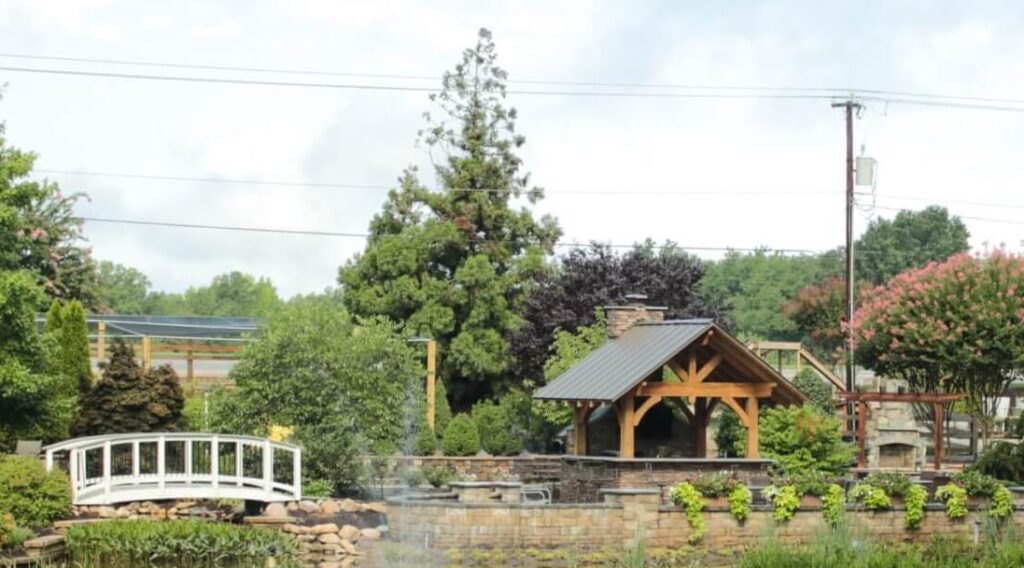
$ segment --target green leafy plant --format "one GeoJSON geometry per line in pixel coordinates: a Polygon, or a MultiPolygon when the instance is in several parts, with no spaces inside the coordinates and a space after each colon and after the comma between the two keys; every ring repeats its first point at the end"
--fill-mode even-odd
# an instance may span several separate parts
{"type": "Polygon", "coordinates": [[[988,515],[994,518],[1003,520],[1008,518],[1013,514],[1014,510],[1013,496],[1011,490],[1002,485],[998,485],[995,489],[993,493],[988,515]]]}
{"type": "Polygon", "coordinates": [[[407,487],[413,488],[417,488],[425,482],[426,482],[426,477],[420,468],[411,467],[402,470],[400,473],[400,478],[407,487]]]}
{"type": "Polygon", "coordinates": [[[688,482],[682,482],[672,490],[671,495],[674,503],[684,508],[686,512],[687,520],[691,530],[688,540],[692,545],[701,541],[706,533],[707,528],[703,513],[707,503],[700,491],[692,484],[688,482]]]}
{"type": "Polygon", "coordinates": [[[848,497],[851,502],[858,503],[862,505],[868,510],[874,511],[888,509],[892,507],[891,499],[883,487],[873,485],[863,482],[855,485],[848,493],[848,497]]]}
{"type": "Polygon", "coordinates": [[[800,498],[794,485],[783,485],[781,486],[771,485],[762,490],[762,495],[771,502],[774,508],[773,513],[773,519],[777,522],[785,522],[791,520],[799,506],[800,502],[800,498]]]}
{"type": "Polygon", "coordinates": [[[823,414],[830,415],[835,415],[835,400],[833,396],[832,387],[816,371],[809,367],[805,367],[796,375],[792,381],[793,385],[803,393],[808,399],[808,403],[823,414]]]}
{"type": "Polygon", "coordinates": [[[272,557],[278,566],[297,566],[298,542],[292,535],[276,531],[267,531],[259,528],[193,520],[178,520],[162,522],[143,520],[118,520],[103,523],[73,526],[67,530],[66,539],[72,562],[77,566],[92,567],[129,568],[136,566],[163,567],[193,567],[220,566],[237,567],[263,565],[272,557]]]}
{"type": "Polygon", "coordinates": [[[71,504],[70,486],[67,476],[58,470],[47,472],[39,460],[20,456],[0,456],[0,510],[10,513],[14,518],[17,525],[33,527],[45,525],[69,515],[71,504]]]}
{"type": "Polygon", "coordinates": [[[729,494],[729,504],[730,512],[735,519],[742,523],[748,518],[751,512],[752,495],[750,490],[745,484],[737,484],[729,494]]]}
{"type": "Polygon", "coordinates": [[[918,529],[924,517],[924,509],[927,499],[927,491],[922,487],[916,484],[910,486],[904,495],[904,502],[905,512],[904,519],[905,527],[909,529],[918,529]]]}
{"type": "Polygon", "coordinates": [[[952,480],[959,485],[963,487],[969,497],[992,497],[1001,485],[997,479],[978,470],[967,470],[953,475],[952,480]]]}
{"type": "Polygon", "coordinates": [[[421,470],[427,482],[435,488],[441,487],[453,481],[457,481],[459,477],[458,473],[451,466],[424,466],[421,470]]]}
{"type": "Polygon", "coordinates": [[[420,421],[417,431],[414,446],[415,455],[424,456],[432,456],[436,453],[438,446],[437,436],[434,430],[430,429],[425,419],[420,421]]]}
{"type": "Polygon", "coordinates": [[[861,483],[867,485],[883,489],[888,496],[892,497],[904,497],[907,493],[913,484],[909,477],[896,472],[886,473],[879,473],[869,474],[861,483]]]}
{"type": "Polygon", "coordinates": [[[945,503],[947,516],[951,519],[959,519],[965,517],[967,513],[967,493],[964,488],[954,483],[950,483],[938,488],[935,493],[936,498],[945,503]]]}
{"type": "Polygon", "coordinates": [[[467,414],[459,414],[452,419],[445,431],[442,446],[445,456],[469,456],[477,454],[480,450],[480,437],[475,423],[467,414]]]}
{"type": "Polygon", "coordinates": [[[302,491],[303,497],[324,498],[328,498],[333,496],[333,485],[329,480],[315,479],[305,482],[303,485],[302,491]]]}
{"type": "Polygon", "coordinates": [[[793,475],[788,478],[787,483],[795,486],[798,495],[811,495],[823,497],[828,489],[829,483],[829,476],[823,472],[811,470],[793,475]]]}
{"type": "Polygon", "coordinates": [[[846,496],[843,487],[837,484],[829,484],[822,501],[822,507],[823,515],[829,525],[833,527],[837,526],[845,516],[846,496]]]}
{"type": "Polygon", "coordinates": [[[716,498],[729,495],[740,483],[736,478],[734,474],[730,472],[720,472],[716,473],[700,475],[690,482],[705,498],[716,498]]]}

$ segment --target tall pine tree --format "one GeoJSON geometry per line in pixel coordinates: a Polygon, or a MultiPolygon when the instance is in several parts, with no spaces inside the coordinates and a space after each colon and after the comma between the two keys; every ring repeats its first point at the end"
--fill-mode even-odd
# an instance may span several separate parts
{"type": "Polygon", "coordinates": [[[409,333],[431,336],[440,342],[441,375],[457,408],[465,409],[476,400],[499,393],[509,386],[506,372],[514,361],[508,340],[521,323],[521,305],[536,273],[547,269],[546,260],[561,232],[553,218],[536,219],[527,208],[513,208],[511,200],[524,196],[531,204],[542,197],[542,189],[532,186],[517,153],[526,139],[515,131],[516,110],[505,106],[507,73],[496,65],[496,50],[489,31],[481,29],[476,45],[464,52],[461,62],[443,76],[442,91],[430,97],[442,110],[443,120],[427,114],[428,127],[420,134],[435,163],[435,174],[442,188],[434,192],[420,183],[416,169],[408,169],[400,180],[400,188],[391,191],[382,211],[372,219],[367,249],[339,270],[346,307],[357,316],[383,315],[401,323],[409,333]]]}

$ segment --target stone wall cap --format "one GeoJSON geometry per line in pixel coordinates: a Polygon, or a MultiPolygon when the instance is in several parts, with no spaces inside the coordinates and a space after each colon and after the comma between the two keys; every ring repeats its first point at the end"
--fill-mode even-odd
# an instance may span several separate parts
{"type": "Polygon", "coordinates": [[[774,463],[774,460],[761,458],[628,458],[597,456],[585,456],[563,455],[561,459],[565,461],[575,461],[615,463],[659,464],[678,464],[713,465],[717,464],[726,465],[765,465],[774,463]]]}
{"type": "Polygon", "coordinates": [[[57,534],[49,535],[33,538],[25,541],[22,545],[24,549],[34,549],[45,548],[59,544],[64,542],[65,538],[63,535],[57,534]]]}
{"type": "Polygon", "coordinates": [[[609,495],[660,495],[661,493],[660,489],[648,488],[603,488],[598,490],[598,494],[609,495]]]}
{"type": "Polygon", "coordinates": [[[641,304],[628,304],[626,305],[618,305],[602,306],[601,310],[617,310],[640,311],[668,311],[668,306],[649,306],[641,304]]]}
{"type": "Polygon", "coordinates": [[[514,481],[463,481],[459,482],[450,482],[448,487],[455,488],[518,488],[523,486],[522,482],[514,481]]]}

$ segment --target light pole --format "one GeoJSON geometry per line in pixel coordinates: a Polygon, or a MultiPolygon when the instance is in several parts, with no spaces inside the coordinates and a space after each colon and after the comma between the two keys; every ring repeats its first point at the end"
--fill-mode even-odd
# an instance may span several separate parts
{"type": "Polygon", "coordinates": [[[427,377],[426,394],[427,404],[426,417],[427,423],[432,432],[435,430],[436,387],[436,340],[425,337],[414,337],[407,340],[409,343],[420,344],[426,344],[427,348],[427,377]]]}

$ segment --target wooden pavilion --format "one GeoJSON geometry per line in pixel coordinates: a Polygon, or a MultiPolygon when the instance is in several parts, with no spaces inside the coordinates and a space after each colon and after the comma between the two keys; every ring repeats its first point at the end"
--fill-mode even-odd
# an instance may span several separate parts
{"type": "Polygon", "coordinates": [[[683,399],[687,403],[681,406],[694,432],[696,458],[707,458],[707,427],[713,411],[721,404],[730,407],[747,429],[746,457],[758,457],[758,420],[760,407],[765,404],[788,405],[805,401],[805,397],[777,371],[741,342],[707,319],[660,321],[664,308],[649,308],[640,303],[629,306],[607,308],[610,334],[613,338],[533,395],[535,399],[567,401],[574,406],[574,453],[586,456],[588,419],[596,408],[609,406],[614,409],[619,431],[619,458],[635,458],[635,432],[651,409],[672,397],[683,399]]]}

